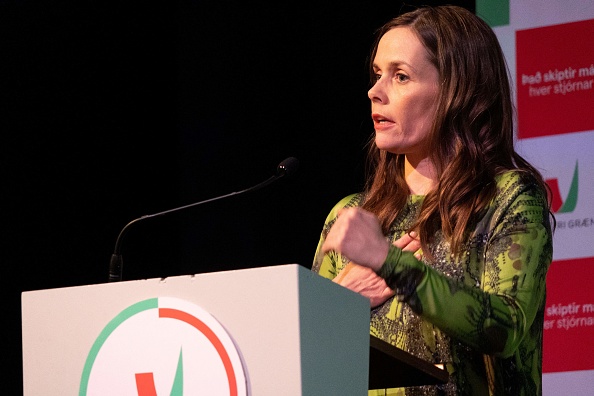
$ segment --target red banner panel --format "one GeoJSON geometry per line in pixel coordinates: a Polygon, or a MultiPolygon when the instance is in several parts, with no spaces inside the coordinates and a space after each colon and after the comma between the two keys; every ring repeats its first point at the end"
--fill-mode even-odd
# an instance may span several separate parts
{"type": "Polygon", "coordinates": [[[547,276],[547,299],[544,322],[543,371],[545,373],[586,370],[594,369],[593,341],[594,337],[594,300],[592,292],[594,285],[594,257],[577,259],[553,262],[547,276]]]}
{"type": "Polygon", "coordinates": [[[594,130],[594,46],[593,42],[594,32],[594,19],[583,21],[516,31],[516,72],[518,119],[518,138],[528,138],[583,131],[594,130]]]}

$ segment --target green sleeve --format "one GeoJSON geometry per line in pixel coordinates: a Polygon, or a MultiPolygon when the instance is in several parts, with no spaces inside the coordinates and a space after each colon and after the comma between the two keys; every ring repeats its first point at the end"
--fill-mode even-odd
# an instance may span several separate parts
{"type": "Polygon", "coordinates": [[[544,303],[546,272],[552,258],[552,247],[550,227],[544,197],[536,188],[524,188],[507,201],[504,207],[495,205],[487,219],[489,231],[483,255],[470,261],[470,266],[474,265],[477,275],[472,282],[455,280],[441,273],[417,259],[411,254],[392,246],[385,262],[378,272],[396,292],[397,298],[409,304],[414,311],[449,335],[484,353],[504,357],[511,356],[527,333],[537,313],[544,303]]]}

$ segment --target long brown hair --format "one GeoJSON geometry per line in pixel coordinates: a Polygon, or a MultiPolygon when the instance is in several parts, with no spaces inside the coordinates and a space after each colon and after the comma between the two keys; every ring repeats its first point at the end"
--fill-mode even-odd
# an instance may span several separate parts
{"type": "MultiPolygon", "coordinates": [[[[426,195],[417,220],[412,228],[418,230],[425,253],[436,231],[440,229],[450,242],[454,254],[459,253],[466,236],[465,231],[496,194],[495,176],[508,170],[515,169],[531,175],[545,192],[549,189],[539,172],[515,151],[513,139],[514,113],[507,65],[495,33],[484,21],[466,9],[455,6],[421,7],[392,19],[378,30],[370,59],[372,64],[381,37],[388,31],[396,27],[406,26],[415,32],[426,49],[430,60],[439,72],[439,88],[437,110],[429,140],[429,156],[436,170],[438,181],[436,188],[426,195]]],[[[368,172],[372,173],[366,186],[364,207],[379,216],[385,234],[406,203],[409,192],[404,176],[404,155],[394,154],[378,149],[372,140],[369,144],[368,172]]]]}

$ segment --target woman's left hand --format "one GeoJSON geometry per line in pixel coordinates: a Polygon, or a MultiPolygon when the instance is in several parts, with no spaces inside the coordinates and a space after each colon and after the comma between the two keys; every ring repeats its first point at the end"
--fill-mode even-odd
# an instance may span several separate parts
{"type": "Polygon", "coordinates": [[[384,279],[375,273],[372,269],[349,262],[332,281],[362,295],[370,300],[371,308],[379,306],[395,294],[393,290],[389,288],[384,279]]]}
{"type": "Polygon", "coordinates": [[[415,257],[421,261],[422,257],[421,243],[417,234],[414,230],[409,233],[406,233],[401,237],[397,240],[393,242],[393,245],[403,250],[404,251],[413,252],[415,257]]]}

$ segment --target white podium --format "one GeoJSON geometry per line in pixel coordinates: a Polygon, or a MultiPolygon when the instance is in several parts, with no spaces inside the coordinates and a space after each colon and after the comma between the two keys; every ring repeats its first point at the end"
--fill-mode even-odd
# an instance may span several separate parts
{"type": "Polygon", "coordinates": [[[191,382],[213,383],[222,377],[239,379],[239,387],[219,393],[227,395],[367,395],[369,379],[369,300],[295,264],[175,277],[22,292],[23,376],[24,395],[73,395],[77,394],[190,395],[191,382]],[[197,362],[201,356],[210,354],[224,363],[197,362]],[[188,338],[214,347],[206,354],[188,338]],[[234,352],[239,356],[241,368],[232,362],[234,352]],[[223,330],[223,336],[216,337],[217,323],[223,330]],[[232,341],[225,344],[225,333],[232,341]],[[131,390],[120,393],[113,389],[131,390]],[[208,321],[210,314],[216,323],[208,321]]]}

